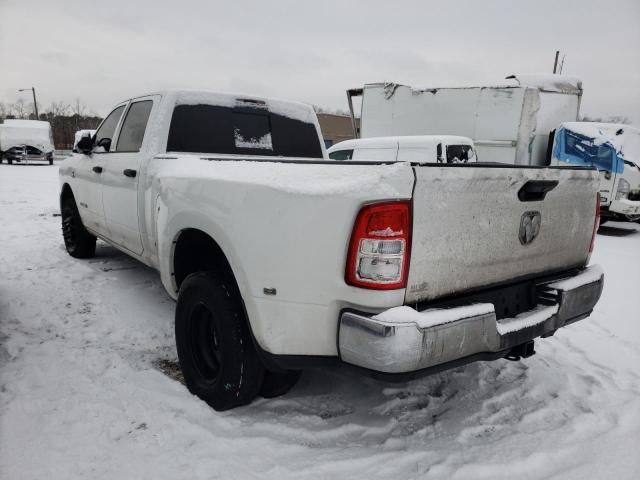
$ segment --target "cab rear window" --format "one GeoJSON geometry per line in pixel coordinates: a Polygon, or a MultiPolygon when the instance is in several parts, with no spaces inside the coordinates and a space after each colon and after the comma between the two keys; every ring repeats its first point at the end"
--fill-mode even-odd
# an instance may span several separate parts
{"type": "Polygon", "coordinates": [[[280,156],[293,157],[322,158],[322,150],[319,138],[314,124],[286,117],[269,111],[264,104],[255,101],[251,106],[231,107],[201,104],[197,105],[179,105],[175,107],[171,121],[167,145],[168,152],[280,156]]]}

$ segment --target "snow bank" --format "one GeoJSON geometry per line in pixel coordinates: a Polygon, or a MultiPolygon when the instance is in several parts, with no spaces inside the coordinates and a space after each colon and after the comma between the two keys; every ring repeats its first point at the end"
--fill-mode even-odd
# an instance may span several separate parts
{"type": "Polygon", "coordinates": [[[176,361],[173,330],[175,303],[168,298],[156,272],[99,241],[95,259],[77,261],[65,253],[60,232],[58,168],[47,165],[19,169],[2,163],[0,167],[0,219],[3,247],[0,251],[0,478],[15,480],[212,479],[297,480],[307,478],[461,480],[522,478],[576,480],[588,478],[636,479],[640,470],[640,323],[637,316],[640,311],[640,225],[610,222],[600,230],[592,260],[602,265],[607,275],[604,293],[592,316],[536,343],[537,355],[519,362],[478,362],[437,374],[396,383],[372,379],[349,367],[306,370],[297,386],[285,397],[258,400],[251,405],[227,412],[215,412],[157,366],[159,360],[176,361]]]}

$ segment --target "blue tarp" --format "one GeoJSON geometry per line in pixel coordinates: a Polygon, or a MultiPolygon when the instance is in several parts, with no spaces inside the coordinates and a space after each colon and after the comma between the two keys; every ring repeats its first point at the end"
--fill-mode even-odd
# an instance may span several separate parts
{"type": "Polygon", "coordinates": [[[624,169],[624,161],[618,154],[612,144],[608,142],[598,144],[594,139],[574,132],[565,128],[561,127],[556,132],[554,144],[553,156],[559,161],[575,165],[588,166],[596,167],[598,170],[607,171],[614,173],[622,173],[624,169]]]}

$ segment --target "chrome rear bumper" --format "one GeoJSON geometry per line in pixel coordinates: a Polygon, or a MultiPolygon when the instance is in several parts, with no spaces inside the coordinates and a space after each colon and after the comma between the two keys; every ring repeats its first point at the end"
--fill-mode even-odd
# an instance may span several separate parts
{"type": "Polygon", "coordinates": [[[344,362],[380,372],[391,373],[411,372],[444,364],[482,353],[493,353],[505,351],[588,316],[599,299],[603,288],[604,274],[599,266],[591,266],[572,276],[537,285],[540,292],[538,305],[534,309],[511,318],[497,319],[493,304],[485,303],[445,309],[428,309],[419,312],[409,307],[399,307],[374,315],[370,315],[346,311],[341,314],[338,338],[339,355],[344,362]]]}

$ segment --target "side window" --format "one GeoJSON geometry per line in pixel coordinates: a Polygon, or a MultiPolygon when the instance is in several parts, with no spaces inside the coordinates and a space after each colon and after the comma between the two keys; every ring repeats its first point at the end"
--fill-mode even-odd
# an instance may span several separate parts
{"type": "Polygon", "coordinates": [[[447,163],[466,163],[470,161],[474,161],[475,154],[471,146],[467,145],[447,145],[447,163]]]}
{"type": "Polygon", "coordinates": [[[97,131],[95,137],[95,144],[98,148],[96,153],[107,152],[110,150],[111,143],[114,136],[115,130],[125,107],[124,105],[118,107],[111,112],[103,122],[97,131]]]}
{"type": "Polygon", "coordinates": [[[153,103],[150,99],[132,103],[126,115],[119,136],[116,151],[123,152],[136,152],[140,150],[144,136],[149,116],[153,103]]]}
{"type": "Polygon", "coordinates": [[[174,108],[169,131],[167,146],[167,151],[172,152],[217,153],[235,153],[234,131],[231,113],[231,109],[218,106],[201,104],[199,105],[179,105],[174,108]]]}
{"type": "Polygon", "coordinates": [[[333,160],[340,160],[338,161],[351,160],[352,158],[353,152],[352,148],[351,150],[339,150],[332,152],[329,154],[329,158],[333,160]]]}

